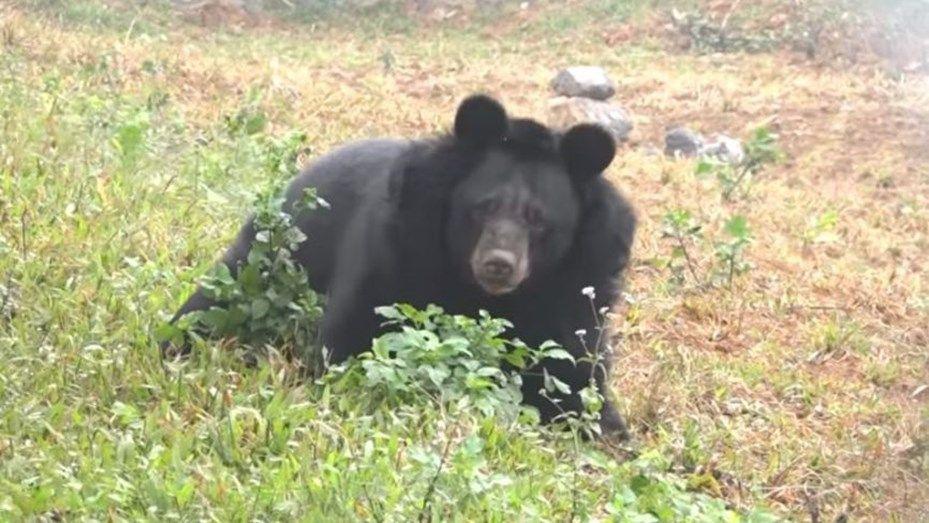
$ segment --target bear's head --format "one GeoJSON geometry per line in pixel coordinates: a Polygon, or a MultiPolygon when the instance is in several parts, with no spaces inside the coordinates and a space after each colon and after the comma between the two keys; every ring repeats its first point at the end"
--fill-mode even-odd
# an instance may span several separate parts
{"type": "Polygon", "coordinates": [[[456,185],[449,201],[446,240],[453,262],[466,279],[476,284],[486,293],[495,296],[507,295],[535,279],[543,279],[558,268],[570,253],[584,209],[585,196],[614,158],[615,142],[606,130],[592,124],[578,124],[563,133],[555,133],[533,120],[509,118],[500,103],[484,95],[475,95],[461,102],[456,115],[453,139],[478,157],[472,168],[456,185]]]}

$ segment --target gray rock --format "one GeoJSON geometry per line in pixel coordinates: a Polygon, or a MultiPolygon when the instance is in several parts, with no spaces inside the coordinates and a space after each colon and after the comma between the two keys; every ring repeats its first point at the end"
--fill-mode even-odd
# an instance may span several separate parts
{"type": "Polygon", "coordinates": [[[662,152],[658,147],[652,144],[648,144],[640,148],[641,153],[646,156],[653,157],[661,156],[662,152]]]}
{"type": "Polygon", "coordinates": [[[616,104],[582,97],[557,97],[550,100],[549,105],[550,118],[549,123],[553,126],[559,128],[566,128],[581,123],[595,123],[599,124],[608,130],[619,143],[627,140],[632,129],[633,125],[629,112],[616,104]]]}
{"type": "Polygon", "coordinates": [[[665,154],[674,157],[694,157],[700,154],[704,146],[704,140],[702,136],[687,128],[678,126],[667,131],[665,138],[665,154]]]}
{"type": "Polygon", "coordinates": [[[700,152],[701,156],[710,156],[729,164],[736,165],[742,163],[745,157],[744,149],[741,142],[737,139],[728,136],[724,134],[717,134],[711,142],[703,146],[700,152]]]}
{"type": "Polygon", "coordinates": [[[570,97],[582,97],[597,100],[606,100],[615,94],[615,85],[608,77],[604,69],[594,66],[574,66],[559,71],[551,82],[551,87],[558,95],[570,97]]]}

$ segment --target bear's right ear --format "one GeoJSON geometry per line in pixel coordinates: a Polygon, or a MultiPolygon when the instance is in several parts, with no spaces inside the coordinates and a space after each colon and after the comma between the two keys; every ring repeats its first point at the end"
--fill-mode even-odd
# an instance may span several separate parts
{"type": "Polygon", "coordinates": [[[575,180],[583,182],[601,174],[611,163],[616,153],[615,141],[609,133],[599,125],[583,123],[573,126],[562,138],[560,149],[571,175],[575,180]]]}
{"type": "Polygon", "coordinates": [[[457,139],[469,144],[479,146],[485,146],[499,142],[505,137],[508,127],[508,118],[505,110],[501,104],[489,96],[479,94],[468,97],[459,105],[454,122],[454,134],[457,139]]]}

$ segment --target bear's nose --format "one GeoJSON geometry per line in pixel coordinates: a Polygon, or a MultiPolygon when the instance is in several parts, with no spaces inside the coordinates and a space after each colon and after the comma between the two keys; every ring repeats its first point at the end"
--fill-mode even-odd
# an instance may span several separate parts
{"type": "Polygon", "coordinates": [[[515,269],[514,259],[513,261],[510,256],[506,256],[502,254],[495,254],[488,258],[483,264],[483,268],[486,274],[496,279],[507,279],[512,275],[515,269]]]}

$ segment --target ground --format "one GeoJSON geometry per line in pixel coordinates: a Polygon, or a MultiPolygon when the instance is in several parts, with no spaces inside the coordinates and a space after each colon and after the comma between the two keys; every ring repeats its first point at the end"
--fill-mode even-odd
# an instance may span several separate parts
{"type": "MultiPolygon", "coordinates": [[[[673,469],[691,479],[690,487],[720,497],[735,508],[764,505],[789,518],[918,521],[929,517],[929,287],[926,276],[929,233],[929,79],[918,72],[902,72],[884,60],[831,60],[782,47],[760,53],[703,53],[681,48],[663,7],[593,0],[572,2],[570,10],[543,1],[503,16],[398,21],[381,15],[350,23],[339,19],[318,23],[238,16],[223,30],[156,8],[94,2],[15,2],[0,7],[2,130],[0,145],[0,276],[0,351],[0,385],[5,421],[0,422],[0,458],[8,472],[68,452],[70,438],[96,442],[94,432],[69,434],[97,404],[118,400],[109,422],[131,420],[159,401],[138,399],[146,388],[172,389],[161,373],[149,337],[233,235],[255,191],[267,185],[256,151],[239,146],[193,153],[194,143],[213,143],[216,128],[244,121],[271,137],[295,130],[306,132],[309,158],[349,139],[374,136],[422,136],[448,127],[457,101],[475,90],[498,95],[512,113],[546,118],[548,82],[559,67],[579,63],[603,65],[617,82],[616,100],[632,112],[636,127],[607,174],[637,207],[641,220],[623,303],[615,309],[614,324],[621,336],[612,388],[641,446],[670,455],[673,469]],[[785,158],[760,172],[731,202],[722,198],[717,180],[694,174],[696,162],[655,155],[670,124],[745,137],[762,124],[776,133],[785,158]],[[714,270],[714,243],[725,241],[722,225],[731,215],[745,216],[752,238],[743,255],[751,267],[729,285],[703,285],[714,270]],[[703,237],[686,241],[696,269],[675,285],[667,262],[675,243],[662,235],[664,215],[684,208],[703,225],[703,237]],[[19,445],[38,437],[46,446],[19,445]]],[[[179,430],[201,418],[201,412],[177,411],[162,422],[179,430]]],[[[219,379],[185,395],[216,396],[219,379]]],[[[0,511],[23,500],[0,492],[0,511]]]]}

